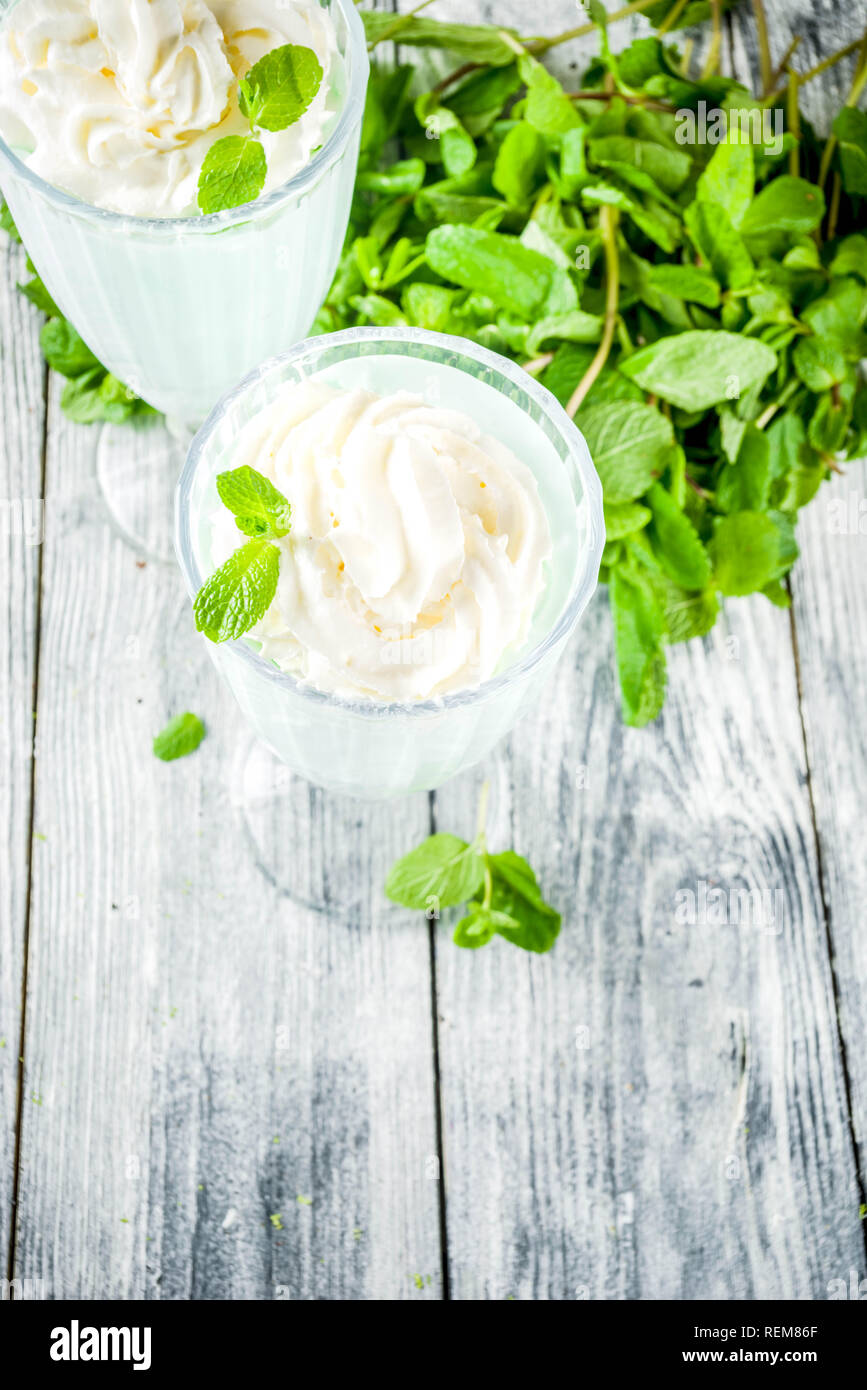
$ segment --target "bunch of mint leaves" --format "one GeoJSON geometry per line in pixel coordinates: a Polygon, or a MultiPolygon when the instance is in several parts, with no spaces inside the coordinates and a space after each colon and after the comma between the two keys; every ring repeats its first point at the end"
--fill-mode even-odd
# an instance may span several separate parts
{"type": "Polygon", "coordinates": [[[867,116],[856,104],[867,82],[867,41],[860,46],[851,92],[825,143],[798,112],[799,79],[789,64],[776,75],[769,58],[761,99],[719,71],[721,4],[650,3],[642,7],[661,31],[612,54],[603,7],[591,0],[590,21],[599,35],[599,56],[568,93],[540,60],[560,39],[521,41],[514,31],[372,12],[363,15],[372,51],[386,38],[409,47],[442,50],[446,74],[430,91],[418,93],[412,67],[373,63],[349,234],[334,283],[316,323],[322,333],[359,325],[414,326],[463,336],[525,364],[572,414],[588,443],[603,485],[607,539],[600,578],[609,585],[624,720],[641,726],[658,716],[664,702],[667,645],[708,633],[717,619],[721,597],[759,593],[781,607],[791,602],[785,579],[797,555],[796,515],[839,461],[867,453],[867,388],[858,373],[867,342],[867,237],[861,233],[867,196],[867,116]],[[753,112],[755,143],[679,143],[679,112],[698,112],[700,101],[710,110],[753,112]],[[692,65],[667,31],[712,17],[708,59],[692,65]],[[784,117],[782,142],[763,142],[762,111],[784,117]]]}

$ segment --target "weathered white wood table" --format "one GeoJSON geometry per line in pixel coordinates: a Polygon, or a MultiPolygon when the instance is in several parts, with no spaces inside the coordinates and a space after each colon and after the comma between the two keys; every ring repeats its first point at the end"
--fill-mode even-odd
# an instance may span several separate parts
{"type": "MultiPolygon", "coordinates": [[[[23,257],[3,239],[0,293],[0,446],[6,499],[45,499],[45,543],[33,546],[8,523],[0,537],[0,757],[2,761],[0,915],[0,1242],[32,1296],[108,1299],[827,1298],[830,1280],[866,1275],[863,1210],[867,1140],[867,877],[863,830],[867,791],[867,578],[863,471],[848,468],[802,516],[791,616],[758,599],[731,602],[711,639],[673,650],[665,715],[647,732],[620,724],[606,598],[598,595],[545,702],[483,768],[434,795],[378,807],[342,800],[283,775],[252,741],[196,638],[178,572],[147,535],[148,467],[167,446],[160,427],[143,434],[66,423],[38,350],[39,315],[14,291],[23,257]],[[380,889],[390,861],[435,826],[469,833],[482,776],[492,779],[491,841],[527,852],[566,921],[554,952],[533,959],[498,942],[476,954],[457,951],[448,930],[388,905],[380,889]],[[774,930],[678,925],[675,894],[704,884],[776,894],[774,930]],[[204,714],[210,735],[196,756],[169,766],[152,758],[150,740],[169,715],[188,707],[204,714]],[[118,456],[142,471],[137,521],[110,515],[98,477],[118,456]],[[848,531],[839,535],[831,502],[848,507],[848,531]]],[[[798,31],[802,69],[856,36],[860,7],[819,0],[768,4],[775,56],[798,31]]],[[[512,22],[524,31],[558,33],[582,18],[569,0],[438,0],[437,16],[512,22]]],[[[808,95],[817,119],[843,96],[845,63],[808,95]]],[[[749,16],[735,18],[728,37],[742,70],[755,63],[749,16]]],[[[561,71],[580,60],[576,45],[556,50],[561,71]]]]}

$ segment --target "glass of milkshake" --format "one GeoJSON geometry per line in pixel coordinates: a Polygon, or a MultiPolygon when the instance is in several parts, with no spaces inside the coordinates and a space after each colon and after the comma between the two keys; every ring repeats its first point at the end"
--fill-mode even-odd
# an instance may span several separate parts
{"type": "Polygon", "coordinates": [[[28,252],[55,301],[105,367],[173,421],[195,428],[225,391],[259,362],[307,333],[333,276],[346,230],[357,161],[368,62],[362,23],[352,0],[16,0],[0,8],[0,184],[28,252]],[[259,132],[267,159],[267,181],[255,201],[203,216],[197,206],[198,178],[207,152],[218,138],[250,132],[239,107],[238,82],[262,56],[287,43],[311,49],[323,70],[318,92],[296,123],[276,133],[259,132]]]}
{"type": "Polygon", "coordinates": [[[218,474],[254,469],[290,503],[289,531],[278,540],[279,576],[273,600],[259,621],[236,641],[204,641],[256,734],[293,770],[314,783],[359,797],[388,797],[437,786],[480,760],[536,700],[596,587],[604,534],[601,488],[583,437],[553,396],[516,365],[466,340],[411,328],[356,328],[303,342],[253,372],[217,406],[193,442],[176,496],[176,549],[192,597],[247,539],[216,489],[218,474]]]}

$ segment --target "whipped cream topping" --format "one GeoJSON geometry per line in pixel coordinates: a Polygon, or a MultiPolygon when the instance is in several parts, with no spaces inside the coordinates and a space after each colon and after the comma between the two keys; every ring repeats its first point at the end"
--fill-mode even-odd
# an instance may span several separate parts
{"type": "Polygon", "coordinates": [[[318,94],[300,120],[282,132],[259,132],[269,165],[265,193],[293,177],[325,140],[335,119],[334,70],[339,58],[333,22],[314,0],[100,0],[20,0],[0,25],[0,135],[44,180],[96,206],[137,216],[164,217],[194,215],[200,167],[213,141],[226,135],[250,133],[238,106],[237,81],[266,53],[289,42],[313,49],[325,71],[318,94]]]}
{"type": "MultiPolygon", "coordinates": [[[[269,478],[292,504],[291,532],[280,541],[280,571],[276,599],[250,635],[262,643],[262,655],[320,690],[383,700],[412,701],[478,685],[497,671],[507,653],[524,642],[545,580],[544,565],[551,551],[548,523],[531,470],[500,441],[483,433],[467,414],[424,403],[422,398],[402,392],[380,397],[360,389],[339,390],[315,380],[289,386],[241,431],[229,467],[251,466],[269,478]]],[[[244,541],[231,516],[222,506],[212,519],[211,554],[215,569],[244,541]]]]}

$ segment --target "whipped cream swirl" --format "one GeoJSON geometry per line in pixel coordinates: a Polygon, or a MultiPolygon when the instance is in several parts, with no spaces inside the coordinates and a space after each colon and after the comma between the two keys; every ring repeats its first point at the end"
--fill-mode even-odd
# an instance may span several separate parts
{"type": "Polygon", "coordinates": [[[334,71],[339,59],[333,22],[315,0],[99,0],[19,0],[0,25],[0,135],[43,179],[95,206],[138,216],[167,217],[195,214],[199,170],[211,144],[223,136],[250,132],[238,108],[237,82],[263,54],[289,42],[314,49],[325,73],[318,94],[299,121],[282,132],[260,132],[268,163],[266,194],[302,168],[325,139],[336,118],[334,71]]]}
{"type": "MultiPolygon", "coordinates": [[[[424,403],[422,398],[402,392],[380,397],[360,389],[339,390],[315,380],[287,387],[237,438],[229,467],[251,466],[268,477],[292,504],[291,532],[279,542],[281,557],[277,594],[265,617],[249,634],[262,643],[262,655],[320,690],[389,701],[412,701],[475,686],[491,676],[524,641],[545,580],[544,566],[551,553],[549,528],[533,472],[500,441],[483,433],[467,414],[424,403]]],[[[230,514],[221,507],[212,520],[211,557],[215,569],[243,540],[230,514]]]]}

